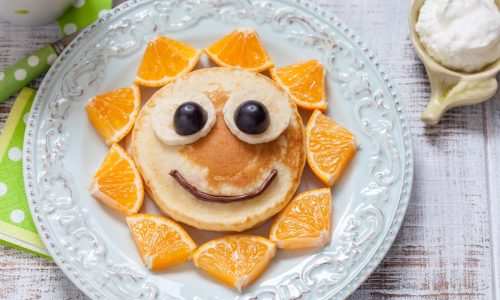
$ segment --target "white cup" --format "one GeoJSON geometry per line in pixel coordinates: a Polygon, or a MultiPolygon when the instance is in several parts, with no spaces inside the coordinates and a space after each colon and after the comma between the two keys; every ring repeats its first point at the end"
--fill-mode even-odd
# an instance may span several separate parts
{"type": "Polygon", "coordinates": [[[26,26],[35,26],[44,25],[53,22],[65,12],[76,0],[0,0],[0,18],[4,19],[14,24],[26,26]]]}

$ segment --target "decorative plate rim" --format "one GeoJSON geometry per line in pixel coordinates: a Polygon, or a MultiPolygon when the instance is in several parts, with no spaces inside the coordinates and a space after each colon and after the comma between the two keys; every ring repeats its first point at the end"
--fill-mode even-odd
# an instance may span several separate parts
{"type": "MultiPolygon", "coordinates": [[[[331,26],[343,31],[350,42],[357,45],[377,71],[376,75],[383,81],[392,99],[400,126],[401,140],[403,147],[403,166],[401,171],[403,175],[400,195],[396,210],[385,234],[380,236],[381,244],[373,253],[368,262],[336,295],[345,298],[352,294],[369,276],[376,268],[387,253],[394,241],[399,231],[407,209],[413,182],[413,151],[410,131],[408,123],[401,106],[399,95],[391,81],[383,70],[374,54],[352,29],[337,17],[307,0],[280,0],[291,5],[295,5],[331,26]]],[[[35,143],[33,139],[40,110],[42,106],[42,95],[46,94],[47,85],[57,73],[62,63],[85,38],[111,19],[140,4],[152,0],[130,0],[109,11],[92,24],[83,30],[59,56],[43,80],[32,107],[27,124],[23,148],[23,170],[26,194],[35,225],[48,251],[59,267],[76,286],[89,297],[103,297],[102,292],[92,293],[88,283],[84,277],[76,275],[72,271],[70,266],[63,263],[64,258],[53,242],[40,215],[40,206],[39,199],[34,191],[36,176],[33,172],[34,168],[34,162],[32,158],[35,153],[35,143]]]]}

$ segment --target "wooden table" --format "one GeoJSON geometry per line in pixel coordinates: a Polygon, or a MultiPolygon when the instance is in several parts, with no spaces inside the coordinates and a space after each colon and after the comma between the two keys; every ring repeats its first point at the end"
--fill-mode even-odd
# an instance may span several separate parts
{"type": "MultiPolygon", "coordinates": [[[[445,116],[440,124],[430,127],[424,126],[419,117],[428,99],[430,90],[423,66],[418,59],[409,39],[407,16],[409,1],[395,0],[359,0],[355,1],[329,0],[314,1],[346,21],[376,52],[382,65],[398,87],[413,136],[415,171],[413,190],[405,221],[393,246],[381,264],[371,276],[353,295],[351,299],[497,299],[500,295],[500,178],[500,93],[486,103],[452,110],[445,116]]],[[[4,246],[0,246],[0,299],[81,299],[86,298],[64,275],[53,262],[4,246]]],[[[16,27],[0,20],[0,70],[48,42],[56,40],[60,35],[56,25],[34,28],[16,27]]],[[[13,100],[0,105],[0,128],[3,127],[13,100]]]]}

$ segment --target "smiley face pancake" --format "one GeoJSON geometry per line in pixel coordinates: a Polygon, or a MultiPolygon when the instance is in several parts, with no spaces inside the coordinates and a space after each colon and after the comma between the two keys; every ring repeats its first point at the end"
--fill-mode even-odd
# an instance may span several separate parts
{"type": "Polygon", "coordinates": [[[164,213],[176,220],[201,229],[216,231],[242,231],[260,224],[283,209],[295,192],[300,182],[305,161],[305,140],[302,122],[295,105],[286,93],[267,77],[250,71],[232,68],[207,68],[192,72],[157,91],[143,107],[137,120],[132,134],[131,149],[132,155],[144,179],[149,194],[164,213]]]}

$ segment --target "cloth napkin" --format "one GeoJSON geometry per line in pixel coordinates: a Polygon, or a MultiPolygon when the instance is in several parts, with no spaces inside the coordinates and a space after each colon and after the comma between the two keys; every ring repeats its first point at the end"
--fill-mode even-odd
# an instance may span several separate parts
{"type": "Polygon", "coordinates": [[[33,100],[36,94],[35,90],[28,88],[22,89],[13,106],[1,135],[0,136],[0,242],[43,256],[47,256],[48,254],[38,234],[30,214],[25,192],[23,180],[22,151],[26,123],[33,100]]]}
{"type": "MultiPolygon", "coordinates": [[[[23,155],[22,150],[27,117],[36,94],[35,90],[25,87],[19,94],[13,106],[0,137],[0,242],[44,257],[50,257],[41,240],[31,217],[24,188],[22,160],[23,155]]],[[[71,9],[57,21],[64,35],[68,35],[89,25],[111,8],[111,0],[77,0],[71,9]]]]}

